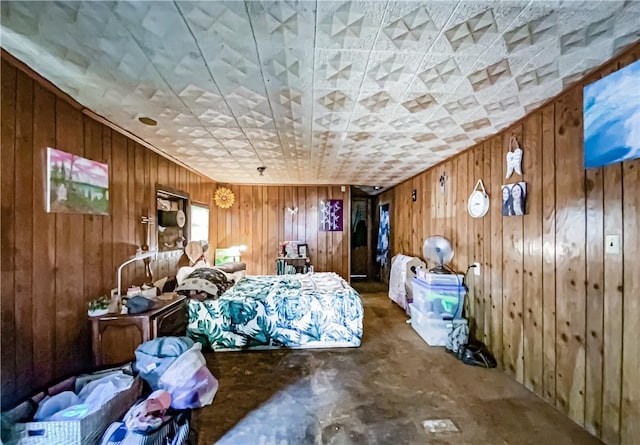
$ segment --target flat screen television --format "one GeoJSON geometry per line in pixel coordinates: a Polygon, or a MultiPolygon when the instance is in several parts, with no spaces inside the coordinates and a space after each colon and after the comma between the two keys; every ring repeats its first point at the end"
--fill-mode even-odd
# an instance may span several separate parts
{"type": "Polygon", "coordinates": [[[636,158],[640,158],[640,60],[639,60],[599,80],[584,87],[583,115],[584,119],[584,168],[598,167],[636,158]]]}

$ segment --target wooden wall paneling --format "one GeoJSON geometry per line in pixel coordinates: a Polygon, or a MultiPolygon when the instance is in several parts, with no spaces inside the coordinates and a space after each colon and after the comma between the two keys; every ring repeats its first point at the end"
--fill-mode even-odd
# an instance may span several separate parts
{"type": "MultiPolygon", "coordinates": [[[[103,280],[101,276],[103,272],[103,259],[104,253],[102,249],[102,219],[105,217],[101,215],[84,215],[84,252],[83,257],[84,277],[92,277],[84,281],[84,298],[87,303],[92,299],[96,298],[107,291],[103,286],[103,280]]],[[[99,162],[105,162],[102,153],[102,134],[103,126],[94,120],[84,116],[84,157],[99,162]]]]}
{"type": "MultiPolygon", "coordinates": [[[[451,240],[456,237],[456,233],[457,225],[460,221],[462,214],[458,211],[460,202],[464,201],[464,190],[467,182],[467,178],[459,177],[458,169],[460,168],[460,164],[456,160],[452,160],[446,163],[447,173],[448,177],[444,195],[444,210],[442,223],[444,226],[444,236],[451,240]]],[[[467,154],[462,154],[457,158],[465,158],[467,154]]],[[[464,265],[460,264],[458,268],[461,270],[464,265]]],[[[456,262],[455,256],[453,262],[456,262]]]]}
{"type": "Polygon", "coordinates": [[[334,240],[332,252],[333,268],[332,270],[342,276],[348,281],[351,278],[343,272],[342,266],[345,253],[349,253],[344,251],[351,232],[350,227],[351,216],[350,211],[350,201],[344,197],[344,193],[341,192],[339,187],[332,187],[333,199],[343,199],[343,230],[338,232],[333,232],[333,240],[334,240]]]}
{"type": "Polygon", "coordinates": [[[352,233],[351,226],[351,205],[350,192],[348,191],[342,192],[339,186],[336,189],[342,198],[345,204],[345,208],[343,230],[340,234],[340,248],[337,253],[339,254],[338,260],[340,260],[337,265],[338,269],[337,273],[342,276],[345,280],[350,281],[350,273],[351,237],[352,233]]]}
{"type": "Polygon", "coordinates": [[[260,263],[260,274],[271,274],[271,264],[277,252],[277,247],[270,245],[269,240],[269,210],[268,190],[267,187],[259,187],[263,209],[262,214],[261,236],[262,248],[262,259],[260,263]]]}
{"type": "MultiPolygon", "coordinates": [[[[624,315],[623,298],[624,284],[624,264],[622,255],[605,254],[604,271],[604,314],[603,337],[604,354],[602,372],[602,431],[601,438],[606,444],[620,444],[620,405],[622,386],[622,334],[624,315]]],[[[603,167],[604,197],[604,234],[609,235],[618,235],[623,242],[623,199],[622,164],[618,163],[603,167]]]]}
{"type": "Polygon", "coordinates": [[[411,255],[421,257],[420,249],[421,227],[421,222],[423,218],[422,212],[423,208],[423,203],[420,198],[422,194],[419,176],[414,176],[411,180],[412,193],[416,190],[416,202],[412,201],[411,228],[411,255]]]}
{"type": "MultiPolygon", "coordinates": [[[[483,253],[483,261],[481,264],[482,269],[484,308],[484,335],[482,340],[490,349],[492,344],[492,316],[493,308],[491,286],[491,263],[492,231],[491,232],[492,216],[490,211],[483,218],[483,241],[482,245],[483,253]]],[[[491,170],[492,158],[491,160],[492,149],[492,145],[491,141],[487,141],[483,144],[484,156],[482,179],[487,193],[490,194],[492,185],[491,170]]],[[[489,197],[494,199],[493,206],[496,207],[495,197],[489,197]]]]}
{"type": "Polygon", "coordinates": [[[409,256],[413,249],[411,245],[412,241],[411,232],[411,224],[412,218],[411,214],[413,210],[411,199],[411,181],[404,181],[402,189],[402,194],[401,199],[403,208],[407,210],[404,215],[398,214],[398,224],[401,229],[400,236],[401,234],[401,243],[402,253],[409,256]]]}
{"type": "MultiPolygon", "coordinates": [[[[470,159],[469,154],[469,150],[459,155],[456,159],[457,165],[449,167],[453,175],[447,179],[448,183],[455,183],[455,185],[448,184],[456,189],[452,191],[451,201],[455,203],[456,210],[458,210],[467,203],[465,195],[468,188],[469,163],[470,159]]],[[[473,257],[469,250],[469,218],[467,212],[456,211],[457,230],[456,239],[458,244],[455,253],[454,259],[457,258],[456,270],[461,273],[465,273],[466,268],[470,261],[473,257]]],[[[469,320],[470,337],[475,335],[475,302],[472,290],[467,295],[465,303],[467,316],[469,320]]]]}
{"type": "Polygon", "coordinates": [[[467,169],[466,178],[459,178],[465,181],[462,189],[459,194],[461,200],[457,203],[458,215],[458,220],[466,224],[466,234],[462,234],[466,239],[466,244],[464,250],[466,254],[466,260],[460,264],[460,270],[466,274],[466,281],[468,284],[468,299],[470,332],[471,331],[474,338],[479,339],[481,333],[482,327],[479,323],[478,316],[479,311],[477,295],[477,278],[471,269],[467,269],[475,260],[475,249],[476,245],[475,228],[475,219],[470,217],[466,209],[469,192],[474,185],[476,156],[478,151],[477,147],[472,150],[467,151],[462,155],[467,157],[467,169]]]}
{"type": "Polygon", "coordinates": [[[255,270],[262,274],[262,265],[264,261],[263,253],[264,247],[264,242],[265,238],[262,237],[263,225],[264,203],[262,199],[262,191],[263,187],[257,186],[251,186],[251,214],[247,216],[250,223],[251,237],[250,255],[253,261],[254,269],[255,270]]]}
{"type": "Polygon", "coordinates": [[[394,198],[397,204],[397,209],[392,210],[394,222],[395,237],[394,241],[395,245],[395,250],[392,256],[398,253],[403,253],[405,250],[403,236],[404,238],[404,232],[403,219],[401,214],[397,212],[401,209],[406,209],[403,204],[403,199],[404,189],[401,184],[398,188],[394,190],[394,198]]]}
{"type": "Polygon", "coordinates": [[[236,198],[235,204],[230,208],[231,220],[231,241],[233,246],[242,244],[241,239],[242,232],[239,230],[241,222],[240,223],[241,215],[241,207],[238,202],[240,194],[240,190],[241,186],[232,184],[228,186],[233,192],[236,198]]]}
{"type": "MultiPolygon", "coordinates": [[[[630,445],[638,441],[640,437],[640,378],[640,327],[637,322],[640,318],[640,279],[638,275],[638,258],[640,258],[640,237],[639,233],[640,221],[640,160],[636,159],[632,161],[624,161],[623,166],[623,182],[624,192],[623,209],[624,221],[623,228],[624,273],[623,298],[624,318],[623,322],[622,381],[621,422],[621,445],[630,445]]],[[[640,45],[636,45],[632,52],[620,58],[619,67],[621,68],[640,59],[640,45]]]]}
{"type": "Polygon", "coordinates": [[[114,182],[115,172],[112,157],[111,143],[112,131],[110,128],[103,127],[102,136],[102,154],[104,162],[108,165],[109,185],[109,215],[101,217],[102,226],[101,230],[102,236],[100,248],[102,252],[102,264],[103,268],[101,274],[102,278],[101,289],[108,294],[110,294],[110,290],[116,287],[116,276],[113,255],[113,237],[112,232],[113,228],[114,212],[113,198],[114,194],[114,182]]]}
{"type": "Polygon", "coordinates": [[[256,214],[253,213],[253,203],[252,186],[242,186],[239,190],[239,200],[238,204],[239,216],[239,228],[240,234],[239,245],[245,245],[247,248],[245,255],[252,269],[253,270],[257,269],[257,258],[255,254],[253,243],[253,235],[252,226],[257,224],[256,214]]]}
{"type": "Polygon", "coordinates": [[[278,218],[278,208],[279,204],[278,197],[278,187],[266,187],[267,191],[267,197],[268,209],[267,213],[268,229],[267,227],[268,233],[267,243],[269,255],[268,254],[269,261],[267,265],[267,274],[275,274],[275,259],[278,252],[279,242],[283,240],[279,237],[278,218]]]}
{"type": "MultiPolygon", "coordinates": [[[[46,383],[54,380],[55,372],[55,318],[51,315],[56,313],[55,282],[55,215],[46,213],[45,195],[46,185],[46,147],[55,146],[55,96],[36,82],[34,87],[33,142],[33,180],[31,192],[33,196],[31,219],[33,234],[33,252],[38,254],[32,255],[32,296],[28,297],[34,300],[31,325],[38,328],[32,329],[33,337],[33,350],[32,363],[37,366],[37,372],[33,372],[32,387],[43,387],[46,383]]],[[[5,118],[3,108],[3,124],[5,118]]],[[[3,234],[5,228],[3,219],[3,234]]],[[[2,381],[5,381],[3,372],[2,381]]],[[[4,387],[2,393],[5,394],[4,387]]]]}
{"type": "Polygon", "coordinates": [[[542,316],[543,334],[543,399],[554,405],[556,400],[556,261],[555,197],[556,193],[555,176],[555,107],[553,103],[546,106],[541,110],[542,116],[542,207],[542,294],[543,312],[542,316]]]}
{"type": "MultiPolygon", "coordinates": [[[[353,232],[349,229],[343,233],[342,250],[342,264],[341,269],[343,278],[349,282],[350,282],[351,268],[351,239],[353,232]]],[[[348,226],[350,226],[352,208],[351,191],[351,187],[346,187],[346,192],[342,193],[348,208],[347,217],[348,226]]]]}
{"type": "Polygon", "coordinates": [[[280,203],[280,218],[282,219],[284,227],[284,240],[295,240],[297,239],[293,229],[292,220],[292,215],[289,214],[287,208],[292,206],[293,200],[291,187],[285,186],[287,187],[280,187],[283,194],[280,203]]]}
{"type": "MultiPolygon", "coordinates": [[[[131,222],[133,226],[133,236],[130,238],[135,246],[131,255],[133,256],[138,248],[145,244],[145,231],[141,219],[146,211],[147,205],[145,201],[145,190],[147,190],[147,185],[145,175],[145,170],[146,166],[144,152],[148,150],[138,143],[134,143],[134,191],[133,210],[131,216],[131,222]]],[[[136,283],[145,283],[145,266],[143,261],[135,261],[136,283]]],[[[187,216],[187,224],[189,224],[189,216],[187,216]]]]}
{"type": "Polygon", "coordinates": [[[306,193],[305,218],[306,232],[306,241],[308,245],[311,263],[316,267],[319,231],[318,233],[318,196],[317,187],[313,186],[307,188],[306,193]]]}
{"type": "MultiPolygon", "coordinates": [[[[88,364],[89,350],[89,336],[83,291],[84,287],[84,278],[82,261],[84,250],[84,237],[78,235],[77,228],[83,226],[83,215],[57,213],[56,218],[56,269],[61,272],[56,275],[56,376],[67,376],[88,364]]],[[[56,148],[80,156],[84,156],[83,125],[82,114],[61,99],[56,99],[56,148]]]]}
{"type": "Polygon", "coordinates": [[[2,119],[0,119],[2,144],[0,144],[2,168],[0,173],[2,194],[1,209],[2,238],[1,261],[1,279],[0,286],[2,298],[1,346],[2,374],[0,379],[2,386],[2,406],[13,402],[16,374],[16,333],[14,281],[16,250],[15,237],[16,231],[14,207],[15,191],[15,151],[17,70],[2,59],[2,87],[0,99],[2,119]]]}
{"type": "MultiPolygon", "coordinates": [[[[126,182],[127,186],[127,206],[124,218],[127,228],[127,243],[125,255],[123,261],[135,255],[137,244],[137,227],[136,215],[139,211],[136,207],[137,184],[135,157],[135,142],[127,138],[127,157],[126,166],[127,178],[126,182]]],[[[141,276],[142,268],[142,262],[136,261],[123,269],[123,283],[130,283],[137,282],[141,276]]]]}
{"type": "MultiPolygon", "coordinates": [[[[421,237],[418,248],[420,256],[424,261],[422,247],[425,239],[429,237],[431,233],[431,223],[432,217],[431,213],[432,195],[431,178],[433,174],[433,169],[419,174],[420,180],[421,192],[419,196],[422,214],[422,218],[420,222],[421,237]]],[[[373,207],[372,211],[376,213],[373,217],[379,219],[379,208],[373,207]]],[[[373,245],[375,250],[377,243],[377,232],[373,231],[374,242],[373,245]]]]}
{"type": "MultiPolygon", "coordinates": [[[[601,437],[602,417],[603,363],[604,295],[604,184],[603,179],[604,173],[602,168],[585,169],[586,237],[586,331],[585,342],[586,358],[585,381],[585,429],[597,437],[601,437]]],[[[617,69],[617,64],[612,64],[602,69],[600,75],[610,74],[617,69]]]]}
{"type": "Polygon", "coordinates": [[[501,212],[501,186],[503,182],[504,163],[502,141],[501,137],[493,137],[491,141],[491,187],[489,192],[492,202],[489,212],[491,219],[491,260],[490,264],[491,274],[491,350],[500,367],[504,367],[503,352],[503,283],[502,279],[503,247],[502,227],[503,219],[501,212]]]}
{"type": "MultiPolygon", "coordinates": [[[[523,265],[523,216],[504,216],[503,221],[503,293],[504,297],[503,318],[503,336],[505,371],[514,377],[518,382],[523,383],[524,368],[523,363],[523,279],[522,275],[523,265]]],[[[511,137],[515,137],[518,141],[522,141],[522,125],[513,126],[510,131],[503,134],[502,141],[502,159],[504,160],[509,149],[511,137]]],[[[505,183],[512,184],[522,181],[521,177],[514,173],[509,179],[505,179],[505,183]]],[[[506,171],[506,161],[503,169],[506,171]]]]}
{"type": "Polygon", "coordinates": [[[542,151],[542,112],[537,112],[525,119],[521,146],[524,152],[523,161],[523,177],[527,185],[526,214],[523,219],[524,227],[523,242],[523,285],[524,333],[523,337],[524,367],[524,383],[527,389],[542,397],[543,365],[543,326],[542,319],[543,315],[542,274],[542,224],[543,220],[542,203],[543,196],[542,151]]]}
{"type": "Polygon", "coordinates": [[[20,70],[17,75],[15,138],[15,181],[14,212],[15,224],[21,227],[15,231],[15,254],[14,263],[15,271],[14,275],[15,323],[16,335],[20,338],[16,343],[16,380],[18,387],[27,387],[33,379],[33,351],[32,318],[33,303],[31,298],[32,288],[33,226],[27,223],[32,220],[32,194],[25,191],[31,190],[33,175],[33,80],[20,70]]]}
{"type": "MultiPolygon", "coordinates": [[[[320,228],[320,222],[318,218],[318,241],[317,266],[316,271],[323,272],[328,271],[327,263],[326,259],[327,255],[327,232],[321,231],[320,228]]],[[[318,187],[318,207],[320,202],[320,201],[325,202],[328,198],[328,192],[326,187],[322,186],[323,187],[318,187]]],[[[318,212],[320,212],[320,208],[318,208],[318,212]]]]}
{"type": "MultiPolygon", "coordinates": [[[[299,216],[300,208],[297,213],[290,215],[290,223],[292,227],[292,235],[294,240],[303,241],[304,239],[304,233],[303,229],[299,224],[299,216]]],[[[299,187],[291,187],[291,207],[295,209],[295,208],[299,207],[298,197],[299,195],[299,187]]]]}
{"type": "Polygon", "coordinates": [[[306,192],[309,187],[296,187],[296,207],[298,207],[298,213],[294,215],[295,217],[295,222],[298,232],[297,237],[301,242],[306,243],[308,233],[307,233],[305,221],[307,209],[306,208],[306,192]]]}
{"type": "MultiPolygon", "coordinates": [[[[157,204],[156,189],[158,182],[158,164],[159,156],[154,153],[148,152],[149,186],[148,215],[149,216],[154,218],[154,223],[149,226],[150,238],[150,250],[158,250],[158,245],[157,232],[158,228],[157,213],[157,204]]],[[[160,270],[157,258],[156,260],[150,262],[151,269],[155,280],[164,277],[160,274],[160,270]]],[[[215,248],[215,244],[211,247],[215,248]]]]}
{"type": "MultiPolygon", "coordinates": [[[[439,190],[439,199],[445,201],[450,199],[452,208],[456,208],[462,199],[463,188],[459,183],[458,174],[463,175],[466,183],[466,173],[462,173],[461,161],[466,160],[466,156],[460,155],[448,161],[443,164],[443,169],[440,173],[445,175],[446,178],[444,191],[439,190]]],[[[463,240],[462,224],[459,213],[456,213],[454,218],[451,221],[451,227],[446,227],[446,222],[441,218],[438,223],[440,229],[437,231],[451,241],[455,254],[450,266],[458,272],[462,272],[462,258],[459,254],[466,243],[466,233],[463,240]]],[[[438,175],[437,182],[438,187],[440,187],[439,177],[438,175]]],[[[468,300],[464,303],[468,308],[468,300]]]]}
{"type": "MultiPolygon", "coordinates": [[[[340,237],[341,237],[343,232],[333,231],[331,232],[327,232],[327,267],[329,271],[337,272],[336,268],[338,260],[334,254],[339,248],[340,237]]],[[[334,187],[330,186],[326,189],[328,189],[328,199],[331,200],[341,197],[335,193],[334,187]]],[[[346,214],[346,207],[343,200],[343,219],[346,214]]],[[[345,227],[344,221],[343,220],[343,231],[349,227],[345,227]]],[[[350,214],[349,217],[350,220],[350,214]]]]}
{"type": "MultiPolygon", "coordinates": [[[[483,341],[485,336],[484,297],[484,285],[482,271],[480,269],[480,274],[476,275],[474,269],[470,269],[468,275],[473,276],[475,304],[475,317],[477,329],[476,336],[478,340],[483,341]]],[[[466,215],[473,224],[473,232],[470,240],[473,244],[473,261],[469,260],[469,265],[477,261],[482,267],[483,261],[483,250],[484,218],[472,218],[468,215],[467,206],[458,209],[459,212],[466,215]]],[[[482,176],[484,164],[484,143],[472,150],[474,160],[473,164],[474,168],[470,172],[468,186],[466,191],[467,199],[477,182],[482,176]]]]}
{"type": "MultiPolygon", "coordinates": [[[[113,225],[112,226],[112,255],[114,268],[112,273],[113,281],[113,289],[117,286],[116,273],[119,266],[128,256],[128,252],[127,245],[128,241],[127,208],[128,204],[127,199],[128,176],[121,173],[127,171],[127,140],[121,134],[111,131],[111,153],[113,172],[112,181],[110,185],[110,198],[112,201],[111,208],[113,225]]],[[[160,273],[166,275],[166,270],[160,269],[160,273]]],[[[127,289],[121,289],[124,295],[127,289]]]]}
{"type": "Polygon", "coordinates": [[[621,445],[632,445],[640,439],[640,326],[640,282],[638,260],[640,256],[640,236],[638,228],[640,224],[640,159],[623,162],[623,178],[624,190],[629,192],[624,194],[623,206],[624,222],[623,228],[624,250],[624,274],[623,303],[624,313],[622,351],[623,360],[622,365],[621,445]]]}
{"type": "Polygon", "coordinates": [[[585,320],[586,316],[585,285],[585,222],[584,171],[582,165],[582,89],[573,89],[556,100],[556,170],[563,173],[556,177],[556,313],[557,345],[556,364],[557,368],[556,383],[556,405],[578,424],[584,425],[585,355],[585,320]]]}

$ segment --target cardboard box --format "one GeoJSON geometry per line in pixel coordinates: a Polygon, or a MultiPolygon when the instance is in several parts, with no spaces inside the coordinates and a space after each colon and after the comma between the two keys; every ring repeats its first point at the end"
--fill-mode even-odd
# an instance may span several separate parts
{"type": "MultiPolygon", "coordinates": [[[[22,403],[15,408],[3,414],[3,421],[11,423],[11,427],[6,444],[31,445],[98,445],[103,434],[111,423],[121,420],[126,412],[140,397],[142,393],[142,380],[137,376],[130,388],[119,393],[100,409],[79,420],[59,421],[28,421],[33,417],[39,401],[44,397],[43,392],[22,403]]],[[[74,377],[52,387],[46,392],[53,395],[63,391],[76,391],[76,378],[74,377]]]]}

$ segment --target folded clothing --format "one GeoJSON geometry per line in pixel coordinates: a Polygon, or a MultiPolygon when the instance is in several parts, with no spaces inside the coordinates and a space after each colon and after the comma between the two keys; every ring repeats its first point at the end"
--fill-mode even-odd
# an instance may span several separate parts
{"type": "Polygon", "coordinates": [[[194,341],[187,337],[160,337],[143,343],[136,348],[135,353],[136,360],[135,367],[143,379],[148,382],[153,390],[159,389],[158,382],[160,378],[179,356],[188,350],[194,345],[194,341]]]}

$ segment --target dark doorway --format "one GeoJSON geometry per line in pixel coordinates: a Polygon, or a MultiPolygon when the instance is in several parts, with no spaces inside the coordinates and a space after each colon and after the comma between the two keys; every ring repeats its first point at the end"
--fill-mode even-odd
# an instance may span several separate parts
{"type": "Polygon", "coordinates": [[[351,234],[351,280],[364,280],[376,278],[373,256],[374,227],[372,214],[374,198],[367,195],[362,196],[352,196],[351,205],[351,222],[350,226],[351,234]]]}

